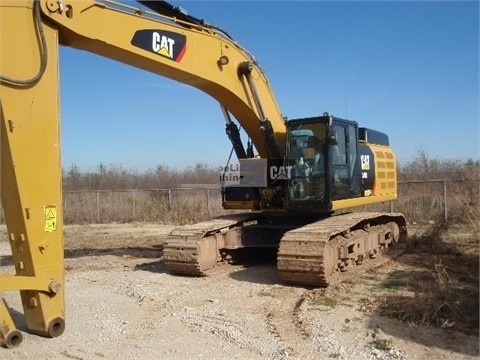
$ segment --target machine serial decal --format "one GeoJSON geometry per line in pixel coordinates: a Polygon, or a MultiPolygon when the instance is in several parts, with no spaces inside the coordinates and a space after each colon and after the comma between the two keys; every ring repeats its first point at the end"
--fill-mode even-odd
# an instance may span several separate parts
{"type": "Polygon", "coordinates": [[[157,30],[139,30],[134,35],[131,41],[132,45],[157,54],[163,57],[179,62],[181,61],[186,51],[186,36],[181,34],[167,31],[157,30]]]}
{"type": "Polygon", "coordinates": [[[364,170],[370,170],[370,156],[368,155],[361,155],[361,169],[364,170]]]}

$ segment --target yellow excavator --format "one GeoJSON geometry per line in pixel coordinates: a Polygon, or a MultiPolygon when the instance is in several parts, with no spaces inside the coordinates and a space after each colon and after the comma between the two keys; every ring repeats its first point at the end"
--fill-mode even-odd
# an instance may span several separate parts
{"type": "Polygon", "coordinates": [[[396,162],[387,135],[326,113],[317,116],[287,121],[280,111],[266,76],[253,56],[225,31],[189,14],[183,9],[162,1],[139,1],[137,6],[106,0],[0,0],[0,37],[1,195],[7,231],[16,274],[0,274],[0,340],[3,347],[13,348],[22,342],[23,335],[15,326],[1,292],[20,290],[26,324],[30,332],[47,337],[58,337],[65,329],[64,297],[62,184],[61,179],[59,102],[59,44],[85,50],[195,87],[218,100],[226,123],[226,131],[239,162],[238,167],[227,166],[222,173],[223,208],[235,210],[234,214],[175,229],[167,238],[164,249],[165,266],[174,274],[204,275],[219,262],[228,261],[236,249],[270,247],[278,249],[277,262],[280,279],[284,282],[309,286],[327,286],[332,278],[382,253],[406,236],[406,220],[401,214],[383,213],[347,212],[349,208],[397,199],[396,162]],[[234,118],[241,125],[250,139],[244,147],[234,118]]]}

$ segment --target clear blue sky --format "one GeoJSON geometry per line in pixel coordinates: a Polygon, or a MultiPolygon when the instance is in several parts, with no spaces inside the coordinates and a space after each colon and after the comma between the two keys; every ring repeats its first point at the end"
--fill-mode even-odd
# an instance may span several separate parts
{"type": "MultiPolygon", "coordinates": [[[[289,118],[321,115],[325,110],[336,116],[356,120],[360,125],[386,132],[401,164],[411,161],[419,148],[425,150],[433,159],[479,159],[479,3],[475,1],[465,2],[388,2],[258,1],[171,2],[183,7],[192,15],[223,28],[254,54],[266,72],[283,114],[289,118]]],[[[201,162],[215,166],[223,164],[229,154],[231,146],[224,132],[224,121],[217,102],[194,88],[89,53],[62,47],[60,54],[62,134],[62,164],[65,169],[76,163],[82,170],[93,170],[99,163],[120,165],[125,168],[141,171],[161,165],[179,169],[201,162]]]]}

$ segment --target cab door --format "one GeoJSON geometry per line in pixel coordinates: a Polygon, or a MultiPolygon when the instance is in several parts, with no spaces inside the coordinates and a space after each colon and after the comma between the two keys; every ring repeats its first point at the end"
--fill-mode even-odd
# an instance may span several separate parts
{"type": "Polygon", "coordinates": [[[333,122],[332,127],[336,142],[330,145],[330,150],[331,174],[330,181],[332,192],[332,200],[337,200],[360,196],[361,194],[361,173],[357,154],[358,138],[357,124],[353,123],[333,122]]]}

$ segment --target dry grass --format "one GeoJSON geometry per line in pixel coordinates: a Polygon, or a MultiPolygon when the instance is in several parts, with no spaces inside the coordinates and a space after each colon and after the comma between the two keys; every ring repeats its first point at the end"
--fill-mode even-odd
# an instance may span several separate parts
{"type": "Polygon", "coordinates": [[[383,351],[388,351],[392,349],[393,348],[393,344],[391,340],[385,339],[377,339],[373,341],[372,340],[371,344],[375,349],[383,351]]]}
{"type": "Polygon", "coordinates": [[[221,195],[219,189],[212,189],[208,190],[202,188],[194,189],[149,190],[121,191],[93,191],[69,192],[65,193],[64,220],[66,224],[110,223],[115,222],[126,223],[134,221],[141,222],[151,222],[167,224],[186,224],[205,220],[214,216],[226,214],[221,205],[221,195]]]}
{"type": "MultiPolygon", "coordinates": [[[[185,224],[203,220],[226,213],[221,206],[221,196],[220,189],[213,189],[197,188],[198,189],[128,190],[111,190],[66,192],[64,199],[64,219],[67,224],[107,223],[116,222],[129,222],[134,221],[163,223],[168,224],[185,224]]],[[[433,222],[442,222],[445,214],[444,203],[443,183],[409,183],[399,184],[399,198],[394,204],[394,211],[404,213],[409,223],[427,224],[433,222]]],[[[469,224],[480,232],[480,211],[478,191],[470,182],[457,182],[448,184],[447,195],[448,220],[452,222],[469,224]]],[[[386,202],[353,209],[357,211],[390,211],[390,203],[386,202]]]]}
{"type": "Polygon", "coordinates": [[[390,278],[404,278],[405,291],[394,294],[386,294],[378,298],[377,312],[381,315],[387,315],[407,322],[411,322],[423,325],[435,325],[444,328],[454,328],[461,331],[478,334],[479,320],[479,244],[477,232],[473,228],[464,226],[456,226],[443,222],[432,226],[420,234],[411,237],[407,251],[416,259],[414,271],[390,274],[390,278]]]}
{"type": "Polygon", "coordinates": [[[480,231],[480,195],[480,181],[476,180],[446,181],[446,199],[444,185],[443,181],[437,182],[430,182],[426,180],[423,182],[402,182],[398,183],[398,199],[392,204],[389,202],[374,204],[354,209],[356,211],[376,211],[389,212],[393,206],[393,211],[404,214],[410,224],[428,224],[432,222],[438,222],[445,220],[445,200],[446,200],[447,216],[448,220],[455,223],[461,223],[468,224],[480,231]]]}

